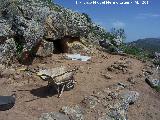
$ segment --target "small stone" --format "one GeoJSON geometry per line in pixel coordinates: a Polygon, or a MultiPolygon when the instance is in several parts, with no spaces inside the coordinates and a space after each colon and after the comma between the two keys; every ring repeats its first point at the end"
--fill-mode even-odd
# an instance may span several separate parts
{"type": "Polygon", "coordinates": [[[135,84],[136,82],[134,78],[132,77],[130,77],[126,80],[132,84],[135,84]]]}
{"type": "Polygon", "coordinates": [[[112,67],[108,67],[107,70],[113,72],[114,70],[114,68],[112,67]]]}
{"type": "Polygon", "coordinates": [[[103,74],[103,76],[107,79],[112,79],[112,76],[109,74],[103,74]]]}
{"type": "Polygon", "coordinates": [[[0,65],[0,70],[6,69],[5,68],[5,66],[1,64],[0,65]]]}

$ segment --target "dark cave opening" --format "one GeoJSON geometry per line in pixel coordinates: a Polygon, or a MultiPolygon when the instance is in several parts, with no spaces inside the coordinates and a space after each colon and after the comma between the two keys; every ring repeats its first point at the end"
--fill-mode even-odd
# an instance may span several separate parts
{"type": "Polygon", "coordinates": [[[53,42],[54,46],[54,50],[53,53],[57,54],[64,53],[68,53],[68,50],[69,48],[67,44],[67,41],[63,39],[57,39],[59,40],[54,40],[53,42]]]}
{"type": "Polygon", "coordinates": [[[80,38],[78,37],[71,37],[67,36],[61,39],[58,39],[53,41],[54,47],[54,51],[52,52],[56,54],[65,53],[69,53],[70,49],[68,45],[68,43],[72,43],[76,41],[80,41],[80,38]]]}

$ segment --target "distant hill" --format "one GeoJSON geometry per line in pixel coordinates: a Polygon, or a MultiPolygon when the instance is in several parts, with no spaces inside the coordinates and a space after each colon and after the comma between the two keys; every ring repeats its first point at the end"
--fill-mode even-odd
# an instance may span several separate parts
{"type": "Polygon", "coordinates": [[[129,45],[134,46],[135,46],[144,50],[151,52],[157,52],[155,51],[160,52],[160,38],[146,38],[144,39],[139,39],[136,41],[135,41],[128,43],[129,45]]]}

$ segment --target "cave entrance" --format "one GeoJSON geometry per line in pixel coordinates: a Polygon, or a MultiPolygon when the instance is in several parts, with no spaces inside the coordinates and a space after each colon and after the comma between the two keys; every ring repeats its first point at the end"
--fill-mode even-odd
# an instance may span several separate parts
{"type": "Polygon", "coordinates": [[[52,51],[56,54],[65,53],[67,53],[69,48],[67,44],[67,43],[68,42],[63,39],[57,39],[59,40],[55,40],[53,41],[54,47],[54,51],[52,51]]]}
{"type": "Polygon", "coordinates": [[[70,49],[68,45],[70,43],[72,43],[76,41],[79,41],[81,39],[78,37],[67,37],[69,36],[65,37],[62,39],[58,39],[53,41],[54,47],[54,53],[56,54],[65,53],[69,53],[70,49]]]}

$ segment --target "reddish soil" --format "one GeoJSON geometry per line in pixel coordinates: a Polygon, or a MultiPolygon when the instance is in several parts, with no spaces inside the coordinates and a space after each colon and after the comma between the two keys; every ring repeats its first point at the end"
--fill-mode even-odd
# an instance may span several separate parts
{"type": "MultiPolygon", "coordinates": [[[[43,81],[38,77],[32,73],[32,76],[28,76],[27,73],[21,73],[19,78],[17,77],[4,78],[0,79],[0,95],[10,95],[15,92],[17,96],[16,103],[13,108],[7,111],[0,111],[0,120],[38,120],[38,119],[42,113],[58,111],[63,107],[61,106],[69,105],[73,105],[77,104],[81,102],[85,96],[91,95],[95,91],[97,91],[105,88],[118,82],[124,82],[130,84],[126,80],[131,76],[135,77],[140,74],[142,75],[142,70],[145,64],[138,60],[131,58],[123,56],[117,55],[111,55],[106,53],[100,52],[102,53],[95,54],[90,57],[92,57],[91,61],[86,62],[78,61],[65,60],[62,54],[55,54],[51,56],[53,57],[48,57],[44,59],[36,59],[31,67],[31,68],[44,67],[48,68],[57,67],[62,65],[70,67],[78,67],[79,69],[75,75],[75,78],[77,81],[75,88],[69,91],[65,91],[61,97],[62,98],[57,98],[57,94],[53,92],[48,93],[46,85],[48,84],[43,81]],[[120,73],[110,72],[106,69],[116,61],[121,59],[126,59],[131,62],[132,66],[130,74],[126,73],[127,74],[120,73]],[[113,77],[111,79],[107,79],[102,75],[109,73],[113,77]]],[[[140,97],[136,104],[130,106],[128,113],[129,120],[160,120],[160,94],[154,90],[145,82],[144,77],[138,78],[138,77],[134,80],[136,80],[136,84],[129,89],[134,90],[140,93],[140,97]]]]}

